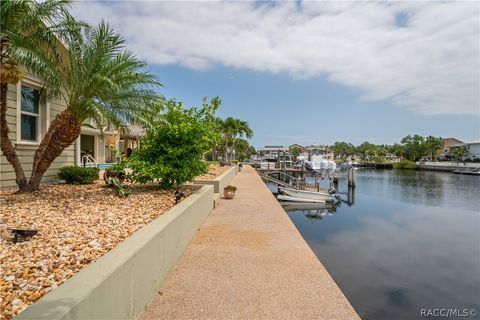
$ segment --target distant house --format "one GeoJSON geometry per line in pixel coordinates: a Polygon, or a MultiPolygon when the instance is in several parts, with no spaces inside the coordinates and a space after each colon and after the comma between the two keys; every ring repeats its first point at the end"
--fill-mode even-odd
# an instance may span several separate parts
{"type": "Polygon", "coordinates": [[[451,153],[451,150],[452,146],[456,146],[464,144],[462,143],[464,142],[455,138],[446,138],[444,139],[443,140],[443,148],[439,154],[447,155],[451,153]]]}
{"type": "Polygon", "coordinates": [[[305,148],[308,152],[310,156],[315,155],[319,155],[323,156],[323,159],[332,161],[336,158],[335,157],[334,151],[325,146],[321,146],[311,145],[310,146],[306,146],[305,148]]]}
{"type": "Polygon", "coordinates": [[[466,159],[469,159],[473,161],[476,159],[480,159],[480,141],[475,141],[471,142],[465,143],[465,146],[468,152],[467,156],[466,154],[466,159]]]}
{"type": "Polygon", "coordinates": [[[278,145],[267,145],[267,146],[256,148],[257,156],[265,159],[269,159],[274,160],[278,158],[279,154],[284,153],[289,153],[289,147],[282,146],[278,145]]]}

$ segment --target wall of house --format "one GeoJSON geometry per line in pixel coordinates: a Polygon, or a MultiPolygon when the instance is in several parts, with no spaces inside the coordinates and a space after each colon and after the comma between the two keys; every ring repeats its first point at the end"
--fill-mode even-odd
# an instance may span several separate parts
{"type": "Polygon", "coordinates": [[[480,158],[480,143],[469,143],[468,145],[467,143],[468,156],[471,160],[475,159],[480,158]]]}
{"type": "MultiPolygon", "coordinates": [[[[17,107],[18,109],[17,99],[19,92],[20,84],[16,85],[9,85],[7,97],[7,121],[9,129],[9,137],[14,144],[27,177],[30,177],[33,160],[35,152],[39,144],[23,144],[17,141],[17,133],[20,130],[17,121],[17,107]]],[[[49,182],[56,181],[56,175],[59,168],[68,165],[73,165],[75,162],[74,144],[63,151],[61,155],[53,162],[51,166],[44,175],[43,182],[49,182]]],[[[40,105],[40,121],[42,129],[41,138],[44,135],[50,122],[55,118],[55,116],[66,108],[65,103],[60,101],[48,101],[40,105]]],[[[15,174],[13,168],[0,151],[0,187],[16,187],[15,174]]],[[[24,82],[31,81],[27,84],[35,83],[39,83],[38,79],[27,76],[24,82]]]]}

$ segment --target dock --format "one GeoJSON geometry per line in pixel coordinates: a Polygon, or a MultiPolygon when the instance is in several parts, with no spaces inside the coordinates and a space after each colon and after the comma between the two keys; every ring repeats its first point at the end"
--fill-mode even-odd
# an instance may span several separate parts
{"type": "Polygon", "coordinates": [[[220,199],[218,204],[192,241],[183,256],[169,275],[156,297],[147,308],[144,319],[321,319],[338,320],[360,319],[353,308],[322,264],[309,247],[278,202],[271,193],[256,171],[251,166],[244,166],[243,170],[237,174],[231,184],[238,187],[236,197],[232,200],[220,199]]]}

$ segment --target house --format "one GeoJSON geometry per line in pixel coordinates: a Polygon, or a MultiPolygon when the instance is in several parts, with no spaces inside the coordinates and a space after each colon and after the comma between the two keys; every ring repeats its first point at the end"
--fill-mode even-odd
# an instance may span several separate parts
{"type": "Polygon", "coordinates": [[[439,151],[439,154],[448,155],[451,151],[452,146],[456,146],[464,143],[462,141],[455,138],[446,138],[444,139],[443,140],[443,147],[440,153],[439,151]]]}
{"type": "MultiPolygon", "coordinates": [[[[9,129],[9,136],[15,148],[27,178],[30,176],[35,152],[54,118],[67,107],[65,102],[58,100],[44,101],[39,97],[42,89],[42,80],[23,70],[24,77],[16,84],[9,84],[7,95],[7,105],[6,116],[9,129]]],[[[122,138],[117,130],[107,125],[102,131],[94,121],[89,119],[82,125],[81,134],[73,144],[65,149],[44,174],[43,182],[51,182],[57,180],[56,176],[59,168],[69,165],[81,165],[87,158],[97,163],[113,162],[117,160],[117,154],[130,146],[122,138]]],[[[16,186],[14,169],[0,151],[0,187],[12,187],[16,186]]]]}
{"type": "Polygon", "coordinates": [[[329,160],[334,161],[335,157],[334,151],[325,146],[321,146],[311,145],[310,146],[306,146],[305,148],[308,152],[310,156],[315,155],[322,155],[324,160],[329,160]]]}
{"type": "Polygon", "coordinates": [[[467,159],[469,159],[473,161],[479,161],[480,159],[480,140],[475,141],[464,143],[466,149],[468,153],[465,157],[467,159]]]}
{"type": "Polygon", "coordinates": [[[287,147],[276,145],[268,145],[266,146],[257,148],[256,151],[258,157],[261,158],[266,159],[275,160],[278,158],[279,154],[285,153],[289,153],[289,148],[287,147]]]}

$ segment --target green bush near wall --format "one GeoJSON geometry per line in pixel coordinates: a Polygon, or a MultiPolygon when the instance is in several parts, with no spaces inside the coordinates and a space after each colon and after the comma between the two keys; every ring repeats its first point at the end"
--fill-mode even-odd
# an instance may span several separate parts
{"type": "Polygon", "coordinates": [[[72,166],[67,166],[59,169],[58,177],[63,180],[68,184],[91,184],[98,179],[99,175],[99,168],[72,166]]]}
{"type": "Polygon", "coordinates": [[[414,170],[418,169],[418,165],[414,162],[407,160],[402,160],[399,162],[394,164],[393,167],[396,169],[410,169],[414,170]]]}

